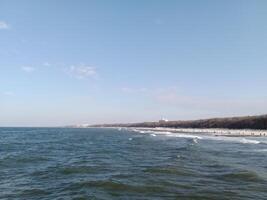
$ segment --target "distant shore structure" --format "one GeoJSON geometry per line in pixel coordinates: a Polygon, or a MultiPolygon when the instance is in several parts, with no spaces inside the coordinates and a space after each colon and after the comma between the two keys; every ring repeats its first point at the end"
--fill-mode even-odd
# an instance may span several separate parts
{"type": "Polygon", "coordinates": [[[169,120],[165,118],[161,118],[159,121],[159,123],[162,123],[170,121],[169,120]]]}
{"type": "MultiPolygon", "coordinates": [[[[130,123],[103,124],[99,124],[88,126],[91,127],[116,127],[149,128],[162,128],[191,129],[210,129],[208,130],[215,129],[242,130],[252,130],[267,131],[267,115],[258,115],[254,116],[233,117],[217,118],[202,119],[194,120],[190,120],[184,121],[180,120],[172,121],[174,120],[169,121],[163,117],[161,120],[152,122],[130,123]]],[[[264,133],[267,135],[267,132],[264,133]]]]}
{"type": "Polygon", "coordinates": [[[79,128],[85,128],[91,126],[88,124],[77,124],[79,125],[75,125],[74,127],[79,128]]]}

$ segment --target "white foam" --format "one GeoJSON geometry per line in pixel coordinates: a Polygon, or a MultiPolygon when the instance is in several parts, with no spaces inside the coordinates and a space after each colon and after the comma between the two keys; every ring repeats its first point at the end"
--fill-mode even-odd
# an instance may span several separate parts
{"type": "Polygon", "coordinates": [[[171,134],[171,136],[176,137],[185,138],[198,139],[202,139],[204,138],[199,136],[187,134],[182,134],[174,133],[176,134],[171,134]]]}
{"type": "Polygon", "coordinates": [[[155,135],[155,136],[159,134],[169,134],[169,132],[165,132],[151,131],[138,131],[139,133],[146,134],[155,135]]]}
{"type": "Polygon", "coordinates": [[[242,143],[247,144],[259,144],[260,142],[261,141],[247,139],[245,138],[244,137],[241,141],[242,143]]]}
{"type": "Polygon", "coordinates": [[[229,142],[239,143],[246,144],[257,144],[261,143],[261,142],[257,140],[247,139],[248,138],[233,137],[217,136],[205,136],[204,139],[212,140],[216,140],[220,141],[229,142]]]}
{"type": "Polygon", "coordinates": [[[131,128],[132,129],[128,129],[134,132],[139,132],[139,133],[141,132],[137,129],[131,128]]]}
{"type": "Polygon", "coordinates": [[[149,133],[149,131],[140,131],[138,132],[144,134],[145,133],[149,133]]]}
{"type": "Polygon", "coordinates": [[[134,129],[134,131],[144,134],[148,134],[147,133],[154,137],[158,135],[171,137],[182,138],[189,138],[194,139],[194,142],[198,142],[197,139],[217,140],[220,141],[228,142],[232,142],[246,144],[255,144],[266,143],[254,139],[250,139],[237,137],[217,136],[205,135],[200,135],[202,136],[186,133],[176,133],[167,131],[163,131],[143,130],[134,129]]]}
{"type": "Polygon", "coordinates": [[[230,129],[212,128],[171,128],[157,127],[155,128],[136,128],[136,129],[144,131],[149,131],[147,130],[154,131],[152,130],[161,131],[167,131],[175,133],[177,132],[182,133],[190,133],[195,134],[193,133],[200,134],[206,134],[220,136],[244,136],[242,137],[249,136],[267,136],[267,130],[260,130],[242,129],[230,129]]]}
{"type": "Polygon", "coordinates": [[[152,131],[147,131],[141,130],[137,130],[138,133],[146,134],[147,133],[155,133],[152,131]]]}
{"type": "MultiPolygon", "coordinates": [[[[173,133],[167,132],[168,133],[164,132],[166,136],[172,137],[185,138],[189,138],[194,139],[194,142],[198,140],[195,139],[202,139],[213,140],[217,140],[227,142],[233,142],[247,144],[260,144],[261,142],[257,140],[254,140],[245,138],[235,137],[217,136],[207,136],[209,135],[204,136],[200,136],[188,134],[173,133]]],[[[160,133],[162,133],[161,131],[160,133]]]]}
{"type": "Polygon", "coordinates": [[[186,134],[175,133],[164,131],[139,131],[139,133],[144,133],[142,134],[149,133],[150,133],[150,135],[155,137],[155,136],[159,135],[163,135],[171,137],[189,138],[193,138],[194,140],[194,138],[198,139],[202,139],[202,137],[194,135],[186,134]]]}
{"type": "Polygon", "coordinates": [[[193,141],[196,145],[198,143],[198,139],[197,138],[193,138],[193,141]]]}
{"type": "Polygon", "coordinates": [[[171,132],[163,131],[157,131],[153,133],[164,135],[168,135],[173,134],[171,132]]]}

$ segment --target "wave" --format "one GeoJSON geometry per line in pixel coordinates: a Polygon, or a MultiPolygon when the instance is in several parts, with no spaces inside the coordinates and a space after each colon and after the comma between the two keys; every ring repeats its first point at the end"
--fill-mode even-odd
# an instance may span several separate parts
{"type": "Polygon", "coordinates": [[[161,135],[161,136],[164,135],[171,137],[177,137],[186,138],[190,138],[194,139],[194,138],[198,139],[202,139],[202,137],[196,135],[182,134],[178,133],[174,133],[166,131],[151,131],[135,130],[138,132],[144,134],[149,133],[150,135],[156,137],[154,136],[161,135]]]}
{"type": "Polygon", "coordinates": [[[154,131],[136,131],[143,134],[150,133],[154,133],[154,131]]]}
{"type": "Polygon", "coordinates": [[[185,138],[198,139],[203,139],[203,137],[195,135],[183,134],[175,134],[172,136],[177,137],[185,138]]]}
{"type": "Polygon", "coordinates": [[[122,191],[140,193],[140,194],[149,193],[160,192],[165,190],[163,188],[159,186],[155,186],[151,185],[150,186],[144,185],[139,185],[141,184],[136,185],[124,183],[119,181],[109,180],[101,180],[97,181],[86,181],[73,183],[70,187],[64,189],[70,191],[68,190],[87,188],[99,188],[104,189],[109,191],[118,192],[122,191]]]}
{"type": "MultiPolygon", "coordinates": [[[[10,131],[1,130],[0,132],[4,134],[7,133],[18,133],[22,132],[21,130],[17,131],[12,131],[14,130],[10,131]]],[[[22,131],[24,132],[26,132],[26,131],[22,131]]]]}
{"type": "Polygon", "coordinates": [[[254,140],[243,138],[241,141],[242,143],[247,144],[258,144],[262,142],[255,140],[254,140]]]}
{"type": "Polygon", "coordinates": [[[5,157],[0,159],[0,165],[7,166],[12,166],[28,164],[33,164],[38,163],[45,162],[49,161],[49,158],[43,157],[21,157],[17,156],[13,157],[11,156],[7,156],[5,157]]]}
{"type": "Polygon", "coordinates": [[[206,136],[205,139],[211,140],[215,140],[227,142],[241,143],[244,144],[259,144],[262,142],[254,139],[250,139],[237,137],[233,137],[217,136],[206,136]]]}
{"type": "Polygon", "coordinates": [[[254,149],[256,150],[252,150],[255,152],[267,152],[267,149],[254,149]]]}
{"type": "Polygon", "coordinates": [[[254,182],[259,182],[264,180],[256,173],[251,171],[241,171],[239,172],[235,172],[223,174],[218,177],[218,178],[228,181],[237,181],[254,182]]]}
{"type": "Polygon", "coordinates": [[[35,196],[46,195],[51,194],[47,191],[42,189],[27,189],[23,191],[20,193],[20,196],[25,196],[23,197],[28,196],[30,197],[35,196]]]}
{"type": "Polygon", "coordinates": [[[150,168],[143,170],[143,172],[153,174],[166,174],[175,175],[184,176],[182,175],[186,176],[193,175],[195,174],[193,172],[183,168],[174,168],[158,167],[154,167],[150,168]]]}
{"type": "Polygon", "coordinates": [[[77,167],[66,167],[62,169],[60,169],[60,173],[67,175],[72,174],[86,174],[95,173],[98,169],[94,167],[84,166],[77,166],[79,167],[75,166],[77,167]]]}
{"type": "Polygon", "coordinates": [[[245,144],[267,144],[266,142],[257,140],[255,139],[251,139],[236,137],[217,136],[203,135],[201,136],[192,134],[174,133],[166,131],[164,131],[140,130],[135,129],[136,132],[144,134],[150,134],[150,136],[154,136],[154,137],[158,135],[163,136],[181,138],[187,138],[194,139],[194,142],[197,143],[197,140],[201,140],[203,139],[210,140],[214,140],[228,142],[233,142],[245,144]]]}
{"type": "Polygon", "coordinates": [[[156,131],[150,134],[152,135],[156,135],[154,136],[159,135],[165,135],[169,137],[174,137],[183,138],[198,139],[204,139],[200,136],[188,134],[173,133],[169,132],[160,132],[156,131]]]}

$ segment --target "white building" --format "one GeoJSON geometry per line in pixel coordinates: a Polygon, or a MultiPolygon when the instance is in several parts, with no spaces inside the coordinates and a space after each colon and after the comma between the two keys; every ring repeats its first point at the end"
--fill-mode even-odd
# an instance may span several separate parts
{"type": "Polygon", "coordinates": [[[164,118],[163,118],[159,120],[159,124],[160,123],[168,122],[168,119],[164,118]]]}

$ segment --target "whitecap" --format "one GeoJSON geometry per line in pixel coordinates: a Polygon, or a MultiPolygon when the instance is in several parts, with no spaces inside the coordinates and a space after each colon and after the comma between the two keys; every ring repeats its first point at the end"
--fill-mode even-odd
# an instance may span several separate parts
{"type": "Polygon", "coordinates": [[[186,138],[199,139],[204,139],[202,137],[194,135],[184,134],[174,134],[171,136],[177,137],[186,138]]]}
{"type": "Polygon", "coordinates": [[[197,138],[193,138],[193,141],[196,145],[198,143],[198,139],[197,138]]]}
{"type": "Polygon", "coordinates": [[[247,139],[245,138],[244,137],[241,141],[242,143],[247,144],[259,144],[260,142],[261,141],[247,139]]]}
{"type": "Polygon", "coordinates": [[[139,131],[139,133],[143,133],[142,134],[147,132],[145,131],[139,131]]]}
{"type": "Polygon", "coordinates": [[[261,142],[257,140],[248,139],[246,138],[234,137],[218,136],[214,137],[216,136],[205,136],[205,139],[212,140],[214,140],[226,142],[232,142],[246,144],[260,144],[261,142]]]}
{"type": "Polygon", "coordinates": [[[165,135],[171,135],[173,133],[169,132],[157,131],[153,133],[155,133],[165,135]]]}

